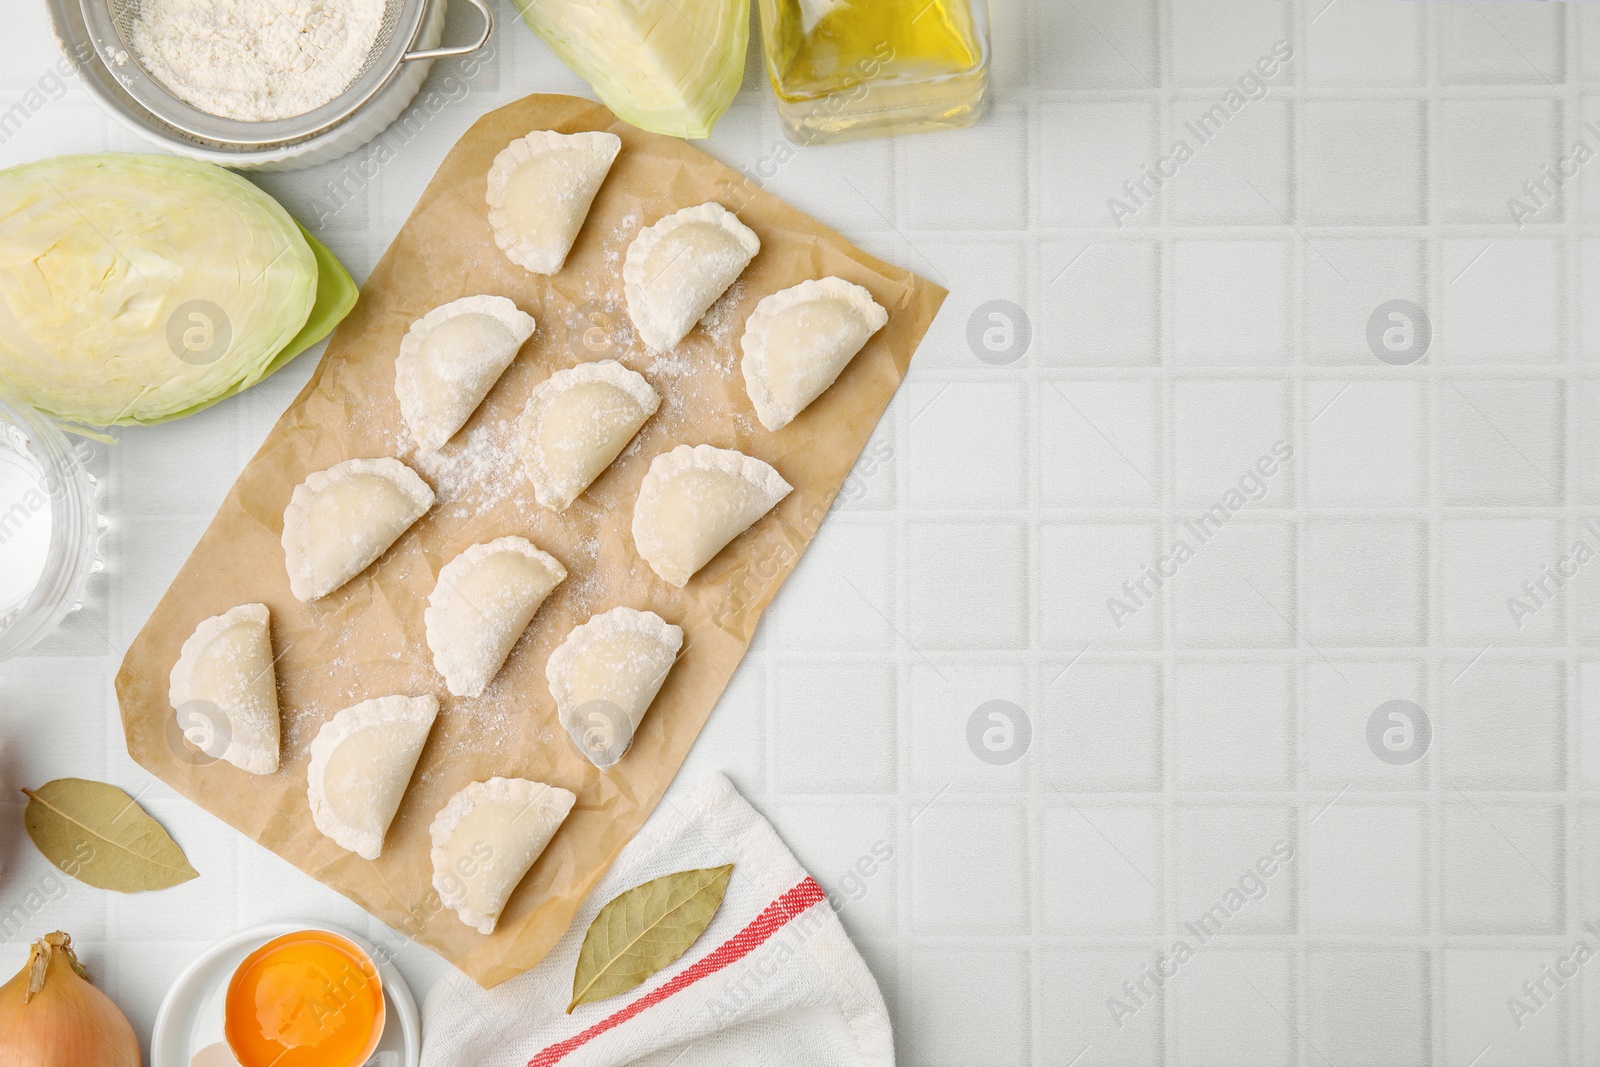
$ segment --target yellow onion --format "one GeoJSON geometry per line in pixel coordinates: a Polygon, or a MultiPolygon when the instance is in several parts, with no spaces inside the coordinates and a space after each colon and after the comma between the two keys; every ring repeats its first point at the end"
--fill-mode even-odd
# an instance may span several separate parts
{"type": "Polygon", "coordinates": [[[0,989],[0,1067],[142,1067],[140,1046],[130,1023],[113,1002],[90,983],[88,973],[75,956],[68,934],[56,932],[34,942],[25,968],[0,989]]]}

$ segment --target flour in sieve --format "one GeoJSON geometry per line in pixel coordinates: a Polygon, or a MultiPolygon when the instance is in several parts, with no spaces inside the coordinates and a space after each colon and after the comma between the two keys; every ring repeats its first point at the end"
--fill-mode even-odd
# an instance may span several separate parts
{"type": "Polygon", "coordinates": [[[174,95],[207,114],[245,121],[270,121],[303,115],[336,98],[359,74],[385,20],[386,0],[141,0],[129,39],[146,69],[174,95]]]}

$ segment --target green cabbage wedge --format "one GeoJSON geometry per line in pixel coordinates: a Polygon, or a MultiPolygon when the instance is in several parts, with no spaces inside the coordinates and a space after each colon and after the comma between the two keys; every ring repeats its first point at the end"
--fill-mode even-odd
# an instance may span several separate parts
{"type": "Polygon", "coordinates": [[[524,20],[568,66],[590,83],[602,101],[621,119],[644,130],[684,138],[707,138],[742,84],[750,33],[748,0],[528,0],[522,8],[524,20]]]}
{"type": "Polygon", "coordinates": [[[244,179],[217,166],[173,156],[107,154],[57,157],[0,171],[0,388],[59,420],[91,426],[157,423],[193,413],[256,383],[331,330],[355,302],[355,288],[347,273],[276,201],[244,179]]]}

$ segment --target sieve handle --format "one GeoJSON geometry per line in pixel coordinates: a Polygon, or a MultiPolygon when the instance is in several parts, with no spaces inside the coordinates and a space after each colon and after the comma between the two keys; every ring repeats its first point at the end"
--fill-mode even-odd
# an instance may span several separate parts
{"type": "Polygon", "coordinates": [[[488,41],[494,29],[494,15],[484,0],[467,0],[471,5],[476,8],[483,20],[483,28],[480,37],[472,44],[461,46],[449,46],[406,52],[401,58],[402,62],[452,57],[470,54],[480,50],[488,41]]]}

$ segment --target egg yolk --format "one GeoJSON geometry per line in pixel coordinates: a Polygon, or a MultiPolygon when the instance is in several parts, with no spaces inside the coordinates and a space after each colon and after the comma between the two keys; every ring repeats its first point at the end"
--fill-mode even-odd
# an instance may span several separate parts
{"type": "Polygon", "coordinates": [[[227,1042],[242,1067],[360,1067],[381,1034],[384,1012],[381,984],[371,962],[356,946],[327,932],[310,931],[277,937],[247,957],[236,971],[226,996],[224,1029],[227,1042]]]}

